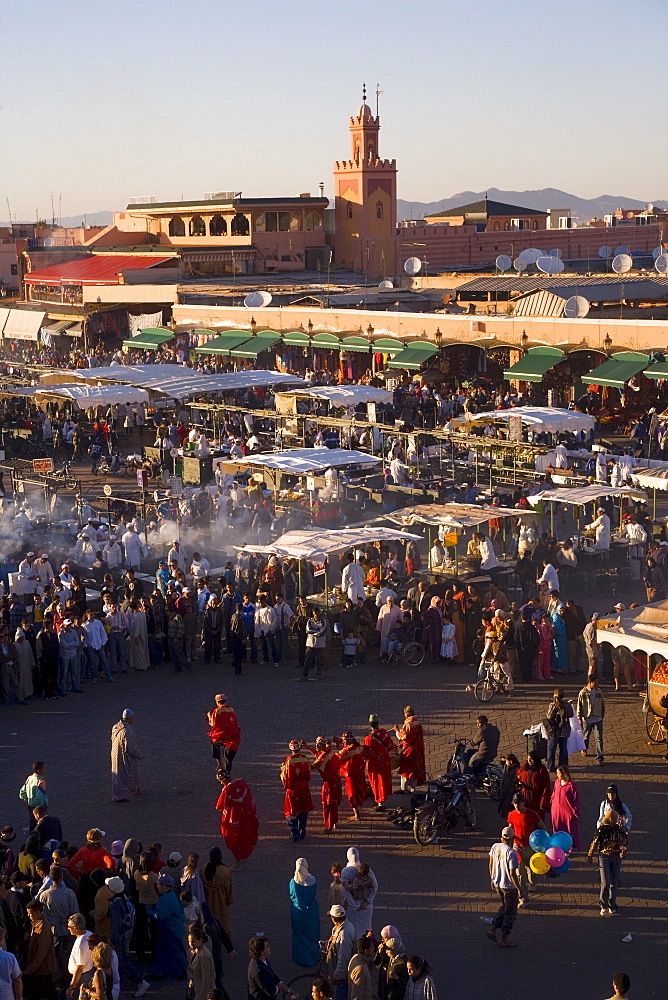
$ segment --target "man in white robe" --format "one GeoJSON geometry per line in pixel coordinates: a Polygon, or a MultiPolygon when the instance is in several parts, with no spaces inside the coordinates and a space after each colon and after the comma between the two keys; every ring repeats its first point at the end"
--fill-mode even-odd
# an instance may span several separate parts
{"type": "Polygon", "coordinates": [[[605,551],[610,549],[611,528],[610,519],[603,508],[598,508],[597,513],[597,518],[590,524],[585,526],[587,530],[595,530],[595,549],[598,551],[605,551]]]}
{"type": "Polygon", "coordinates": [[[347,597],[355,604],[358,598],[366,599],[366,594],[364,588],[365,574],[363,568],[358,562],[351,558],[347,565],[343,568],[341,586],[347,597]]]}
{"type": "Polygon", "coordinates": [[[125,552],[125,556],[126,568],[130,569],[139,570],[141,562],[142,552],[142,543],[140,538],[136,531],[132,527],[128,527],[122,538],[123,547],[125,552]]]}

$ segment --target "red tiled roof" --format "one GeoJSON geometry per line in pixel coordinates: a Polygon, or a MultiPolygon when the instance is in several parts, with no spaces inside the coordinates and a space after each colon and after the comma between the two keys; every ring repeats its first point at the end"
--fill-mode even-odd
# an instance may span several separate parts
{"type": "Polygon", "coordinates": [[[24,279],[26,283],[72,284],[119,284],[119,272],[125,270],[150,268],[170,260],[178,261],[173,256],[129,256],[104,254],[54,265],[29,272],[24,279]]]}

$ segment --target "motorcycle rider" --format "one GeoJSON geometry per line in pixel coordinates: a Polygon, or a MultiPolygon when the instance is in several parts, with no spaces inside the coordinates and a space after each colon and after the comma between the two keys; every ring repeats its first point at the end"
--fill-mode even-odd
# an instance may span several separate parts
{"type": "Polygon", "coordinates": [[[472,741],[473,749],[467,751],[465,773],[473,774],[478,779],[487,764],[491,763],[497,756],[500,739],[500,732],[497,726],[490,723],[487,716],[481,715],[476,718],[476,723],[479,729],[479,738],[472,741]]]}

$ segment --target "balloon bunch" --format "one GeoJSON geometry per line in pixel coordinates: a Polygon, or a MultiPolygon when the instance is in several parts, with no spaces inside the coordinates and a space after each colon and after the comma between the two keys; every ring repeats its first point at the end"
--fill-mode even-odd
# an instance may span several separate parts
{"type": "Polygon", "coordinates": [[[550,836],[545,830],[537,829],[529,836],[529,845],[535,852],[530,860],[530,869],[537,874],[545,874],[551,870],[555,874],[564,874],[569,870],[570,862],[568,855],[573,845],[573,839],[567,831],[558,831],[550,836]]]}

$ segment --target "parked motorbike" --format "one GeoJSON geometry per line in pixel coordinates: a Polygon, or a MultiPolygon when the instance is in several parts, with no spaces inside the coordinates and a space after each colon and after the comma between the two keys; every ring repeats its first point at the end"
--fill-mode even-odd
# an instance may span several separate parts
{"type": "Polygon", "coordinates": [[[441,835],[451,831],[462,819],[468,828],[476,825],[476,811],[475,807],[476,795],[471,775],[463,775],[456,777],[445,775],[428,782],[422,805],[416,810],[413,821],[413,834],[416,841],[420,846],[427,846],[434,843],[441,835]]]}
{"type": "MultiPolygon", "coordinates": [[[[475,787],[484,789],[491,800],[496,802],[500,801],[501,789],[501,784],[503,777],[503,770],[500,765],[490,762],[485,765],[477,776],[470,775],[474,780],[475,787]]],[[[448,764],[448,774],[454,776],[464,774],[467,765],[466,758],[466,746],[474,747],[473,742],[455,737],[451,742],[455,747],[448,764]]]]}

